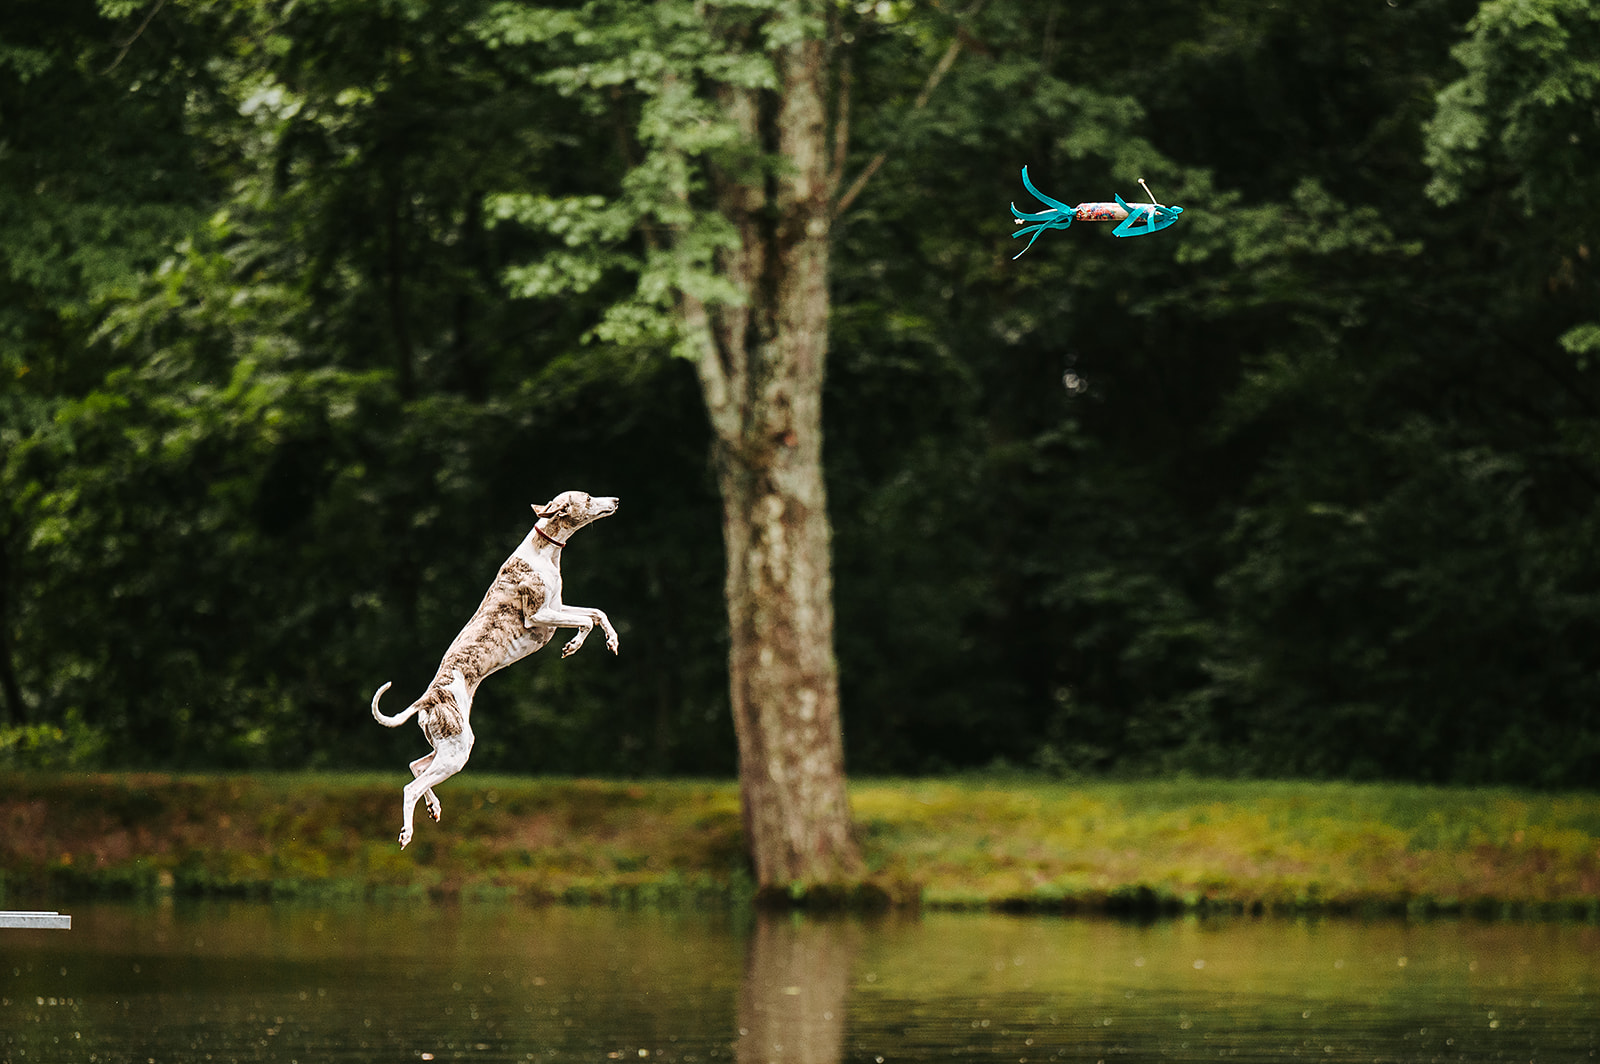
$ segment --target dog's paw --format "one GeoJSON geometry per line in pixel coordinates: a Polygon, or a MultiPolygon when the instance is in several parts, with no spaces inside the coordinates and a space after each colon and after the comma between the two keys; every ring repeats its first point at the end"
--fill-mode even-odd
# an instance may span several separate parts
{"type": "Polygon", "coordinates": [[[398,840],[402,850],[409,844],[413,836],[413,832],[411,828],[407,827],[400,832],[398,840]]]}
{"type": "Polygon", "coordinates": [[[619,652],[619,639],[614,633],[607,635],[606,644],[609,650],[616,656],[619,652]]]}
{"type": "Polygon", "coordinates": [[[582,641],[577,638],[566,643],[562,649],[561,656],[565,658],[570,656],[578,650],[582,646],[582,641]]]}
{"type": "Polygon", "coordinates": [[[442,807],[440,801],[436,798],[429,798],[427,805],[428,812],[432,820],[436,822],[440,821],[442,816],[442,807]]]}

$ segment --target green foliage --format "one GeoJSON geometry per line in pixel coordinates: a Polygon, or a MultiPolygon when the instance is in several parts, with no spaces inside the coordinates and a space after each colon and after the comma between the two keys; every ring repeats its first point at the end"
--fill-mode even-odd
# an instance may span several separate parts
{"type": "Polygon", "coordinates": [[[729,770],[718,513],[693,371],[677,359],[676,292],[734,303],[716,256],[735,239],[713,198],[711,174],[775,175],[771,145],[751,144],[727,102],[737,88],[771,86],[773,42],[829,31],[833,109],[849,102],[842,185],[881,156],[881,167],[833,228],[832,331],[825,415],[846,741],[853,769],[916,772],[1004,762],[1071,774],[1177,770],[1592,786],[1600,756],[1595,673],[1600,390],[1596,375],[1596,13],[1578,0],[1408,0],[1402,5],[1081,3],[1073,11],[995,0],[962,15],[934,4],[829,5],[731,2],[528,6],[493,2],[144,5],[26,0],[0,17],[0,724],[58,754],[121,765],[398,764],[422,744],[372,726],[365,701],[383,679],[416,691],[528,520],[527,506],[572,486],[621,495],[621,515],[585,533],[566,565],[573,600],[603,605],[622,629],[623,656],[540,657],[489,681],[475,767],[630,773],[729,770]],[[1017,262],[1005,212],[1025,163],[1042,188],[1073,202],[1136,194],[1138,177],[1186,214],[1164,234],[1125,242],[1092,225],[1050,235],[1017,262]],[[962,53],[931,92],[926,86],[954,40],[962,53]]]}
{"type": "Polygon", "coordinates": [[[1583,223],[1594,218],[1593,197],[1598,184],[1592,163],[1594,138],[1600,134],[1600,11],[1582,0],[1487,0],[1468,26],[1469,37],[1451,52],[1466,73],[1440,92],[1437,114],[1427,125],[1427,163],[1435,170],[1427,192],[1441,203],[1453,202],[1490,184],[1490,173],[1507,177],[1523,211],[1531,216],[1577,209],[1563,220],[1569,232],[1575,219],[1581,227],[1571,235],[1593,240],[1596,232],[1583,223]]]}
{"type": "MultiPolygon", "coordinates": [[[[636,350],[577,351],[584,310],[505,300],[498,285],[522,238],[491,230],[481,206],[486,190],[532,172],[563,177],[551,160],[582,141],[571,129],[533,119],[549,102],[536,87],[500,76],[467,24],[484,9],[319,4],[280,19],[250,4],[238,9],[244,33],[213,38],[208,69],[220,72],[219,99],[191,101],[168,147],[221,186],[215,210],[173,233],[145,269],[112,270],[114,285],[79,289],[72,377],[18,374],[40,392],[5,393],[30,419],[6,419],[6,619],[7,711],[54,721],[79,711],[112,737],[112,763],[300,765],[320,759],[393,761],[418,740],[373,730],[364,701],[383,678],[418,690],[495,567],[526,530],[529,506],[577,485],[624,495],[639,514],[619,544],[590,532],[596,553],[638,558],[611,577],[569,562],[573,595],[605,601],[624,621],[629,650],[618,675],[579,659],[557,679],[527,668],[500,685],[512,722],[479,748],[479,762],[643,770],[675,757],[708,770],[731,764],[715,679],[716,632],[641,623],[668,610],[669,598],[714,606],[716,581],[702,579],[716,524],[679,513],[706,490],[693,479],[703,452],[692,388],[668,363],[636,350]],[[616,690],[649,690],[637,719],[615,720],[616,690]]],[[[43,133],[19,137],[12,158],[44,166],[43,133]]],[[[160,14],[141,40],[175,62],[160,14]]],[[[59,348],[23,340],[23,366],[59,348]]]]}
{"type": "Polygon", "coordinates": [[[747,298],[719,269],[714,256],[739,244],[733,225],[713,201],[709,172],[755,173],[778,164],[763,154],[728,103],[725,89],[773,89],[778,83],[768,52],[784,41],[822,32],[808,5],[776,0],[706,3],[701,0],[674,0],[646,5],[594,0],[573,12],[497,2],[474,27],[486,42],[533,83],[552,87],[590,121],[607,126],[620,146],[609,160],[614,173],[579,185],[583,194],[558,197],[509,185],[487,199],[491,216],[547,237],[542,254],[505,271],[507,289],[523,298],[547,298],[587,292],[609,273],[621,273],[633,282],[625,294],[602,303],[588,339],[622,345],[669,346],[686,357],[696,357],[680,332],[677,310],[678,293],[690,293],[705,303],[741,303],[747,298]]]}
{"type": "MultiPolygon", "coordinates": [[[[1551,291],[1570,293],[1584,316],[1592,318],[1595,283],[1591,255],[1600,235],[1600,182],[1592,162],[1600,127],[1600,11],[1580,0],[1489,0],[1468,24],[1468,37],[1452,51],[1463,73],[1439,93],[1436,114],[1425,124],[1425,158],[1433,173],[1426,190],[1439,203],[1452,203],[1472,196],[1491,216],[1502,215],[1507,197],[1523,217],[1512,223],[1531,230],[1526,271],[1542,273],[1551,291]]],[[[1585,371],[1600,327],[1592,320],[1570,328],[1559,341],[1585,371]]]]}
{"type": "Polygon", "coordinates": [[[98,767],[103,757],[106,741],[102,732],[87,726],[78,714],[69,714],[64,726],[52,724],[33,724],[0,726],[0,767],[11,770],[83,770],[98,767]]]}

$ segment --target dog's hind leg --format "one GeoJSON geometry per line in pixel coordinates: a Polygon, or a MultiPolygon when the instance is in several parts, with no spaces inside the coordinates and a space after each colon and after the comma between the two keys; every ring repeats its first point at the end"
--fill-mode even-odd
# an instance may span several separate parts
{"type": "Polygon", "coordinates": [[[441,742],[433,754],[427,756],[428,764],[403,790],[403,826],[398,839],[402,848],[409,844],[414,834],[414,812],[417,801],[434,786],[453,776],[465,766],[473,745],[472,731],[468,730],[441,742]]]}
{"type": "MultiPolygon", "coordinates": [[[[440,821],[442,814],[442,806],[434,792],[431,788],[424,792],[423,797],[426,802],[430,817],[436,822],[440,821]]],[[[435,754],[431,752],[410,763],[409,767],[414,779],[420,776],[432,762],[435,754]]]]}

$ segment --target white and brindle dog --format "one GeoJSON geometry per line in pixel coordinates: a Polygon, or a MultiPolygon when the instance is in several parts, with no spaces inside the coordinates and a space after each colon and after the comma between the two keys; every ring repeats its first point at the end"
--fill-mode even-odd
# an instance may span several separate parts
{"type": "Polygon", "coordinates": [[[414,806],[425,796],[430,816],[438,822],[442,808],[432,788],[464,768],[474,743],[469,714],[476,689],[484,678],[540,649],[550,641],[559,627],[577,628],[577,633],[562,649],[563,658],[580,649],[595,624],[603,629],[609,650],[618,652],[619,637],[602,610],[563,604],[560,552],[575,531],[618,510],[618,499],[570,491],[558,495],[544,507],[534,506],[537,522],[501,568],[473,617],[452,642],[426,692],[407,709],[391,717],[379,712],[379,700],[392,684],[386,683],[372,696],[372,716],[388,727],[398,727],[414,714],[434,751],[409,764],[414,778],[403,791],[403,826],[398,839],[403,849],[413,838],[414,806]]]}

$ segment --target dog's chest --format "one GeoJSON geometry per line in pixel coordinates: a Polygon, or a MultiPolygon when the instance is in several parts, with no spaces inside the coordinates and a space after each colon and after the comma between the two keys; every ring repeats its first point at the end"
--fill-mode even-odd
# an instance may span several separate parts
{"type": "Polygon", "coordinates": [[[562,586],[560,567],[558,558],[551,558],[532,548],[526,541],[513,553],[511,561],[519,562],[527,567],[525,579],[535,581],[542,585],[548,603],[555,604],[561,602],[562,586]]]}

